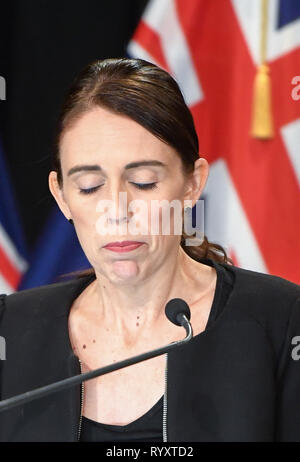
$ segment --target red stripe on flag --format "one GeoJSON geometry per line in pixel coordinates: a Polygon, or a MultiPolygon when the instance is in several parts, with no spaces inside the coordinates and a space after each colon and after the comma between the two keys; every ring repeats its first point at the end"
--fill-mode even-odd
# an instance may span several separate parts
{"type": "Polygon", "coordinates": [[[300,100],[295,101],[292,97],[292,90],[296,87],[291,82],[293,77],[300,75],[300,50],[299,47],[270,63],[270,71],[272,90],[272,107],[276,125],[281,126],[286,124],[300,117],[300,100]]]}
{"type": "Polygon", "coordinates": [[[141,20],[134,34],[133,39],[152,56],[155,60],[157,62],[164,68],[168,71],[168,65],[165,59],[164,53],[161,45],[161,41],[159,35],[152,29],[148,25],[145,21],[141,20]]]}
{"type": "Polygon", "coordinates": [[[3,278],[7,281],[7,284],[13,288],[17,287],[21,277],[21,275],[20,271],[16,269],[16,268],[9,259],[7,255],[1,246],[0,247],[0,273],[3,278]]]}
{"type": "Polygon", "coordinates": [[[235,253],[232,248],[231,248],[228,253],[229,257],[233,260],[234,266],[239,266],[238,260],[235,253]]]}

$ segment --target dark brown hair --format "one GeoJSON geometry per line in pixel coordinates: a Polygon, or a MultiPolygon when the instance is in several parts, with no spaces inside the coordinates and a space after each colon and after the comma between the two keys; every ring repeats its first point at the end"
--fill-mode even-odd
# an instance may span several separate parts
{"type": "MultiPolygon", "coordinates": [[[[185,176],[194,171],[194,163],[199,157],[198,137],[196,132],[192,115],[175,80],[169,73],[150,62],[140,59],[118,58],[111,58],[92,62],[81,71],[72,84],[64,102],[58,121],[57,131],[54,143],[54,152],[52,169],[57,172],[59,187],[63,186],[59,147],[61,138],[64,132],[68,128],[85,113],[98,106],[115,113],[127,116],[145,128],[155,136],[175,149],[182,162],[182,171],[185,176]]],[[[206,236],[200,246],[185,246],[185,239],[192,236],[186,236],[183,229],[181,240],[181,246],[190,257],[197,261],[209,258],[218,262],[234,264],[232,260],[228,257],[224,248],[219,244],[209,242],[206,236]]],[[[95,273],[91,268],[83,271],[77,271],[69,274],[75,274],[79,277],[95,273]]]]}

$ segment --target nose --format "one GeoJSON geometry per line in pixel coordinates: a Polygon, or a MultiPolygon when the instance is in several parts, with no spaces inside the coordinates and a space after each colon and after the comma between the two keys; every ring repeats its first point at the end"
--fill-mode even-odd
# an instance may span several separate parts
{"type": "Polygon", "coordinates": [[[108,224],[117,225],[128,223],[130,218],[131,212],[128,212],[128,205],[130,201],[129,193],[119,179],[115,179],[110,182],[110,186],[108,190],[108,197],[106,197],[110,202],[111,206],[107,213],[107,220],[108,224]]]}
{"type": "Polygon", "coordinates": [[[114,218],[108,217],[107,222],[108,220],[108,224],[116,225],[125,224],[123,223],[128,223],[129,220],[127,216],[125,217],[118,218],[120,217],[114,218]]]}

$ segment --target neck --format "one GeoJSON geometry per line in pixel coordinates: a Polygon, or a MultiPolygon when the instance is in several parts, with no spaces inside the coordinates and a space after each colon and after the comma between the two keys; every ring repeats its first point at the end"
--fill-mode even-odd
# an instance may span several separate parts
{"type": "Polygon", "coordinates": [[[134,284],[121,284],[113,283],[103,275],[96,271],[96,280],[88,288],[87,298],[92,301],[84,308],[89,311],[88,316],[97,323],[106,327],[125,343],[129,339],[133,342],[137,339],[141,339],[153,332],[155,328],[166,329],[170,328],[170,322],[165,315],[165,305],[171,298],[183,298],[189,305],[195,297],[195,291],[198,295],[206,288],[209,283],[210,268],[190,258],[180,246],[178,253],[169,255],[160,267],[156,268],[151,274],[134,284]]]}

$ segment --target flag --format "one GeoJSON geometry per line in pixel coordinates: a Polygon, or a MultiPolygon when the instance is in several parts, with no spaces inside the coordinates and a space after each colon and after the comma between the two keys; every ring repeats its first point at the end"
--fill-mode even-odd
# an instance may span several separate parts
{"type": "Polygon", "coordinates": [[[27,249],[17,208],[16,201],[7,166],[1,142],[0,143],[0,170],[1,174],[0,187],[0,293],[10,294],[16,291],[23,274],[27,268],[27,249]]]}
{"type": "MultiPolygon", "coordinates": [[[[80,245],[73,225],[68,222],[58,207],[55,205],[41,233],[33,251],[29,259],[29,266],[27,271],[24,275],[18,289],[22,290],[48,284],[59,282],[65,280],[66,275],[75,271],[84,270],[91,267],[80,245]]],[[[67,276],[68,278],[73,276],[67,276]]]]}
{"type": "Polygon", "coordinates": [[[277,275],[300,284],[300,99],[296,97],[295,84],[300,73],[300,3],[292,0],[271,0],[265,3],[261,0],[150,0],[128,46],[127,52],[130,56],[148,60],[167,70],[179,83],[186,101],[193,115],[199,139],[200,157],[206,158],[210,166],[209,176],[202,198],[205,204],[205,233],[210,241],[223,245],[236,265],[248,269],[277,275]],[[267,120],[269,124],[266,137],[259,135],[257,126],[267,120]]]}

